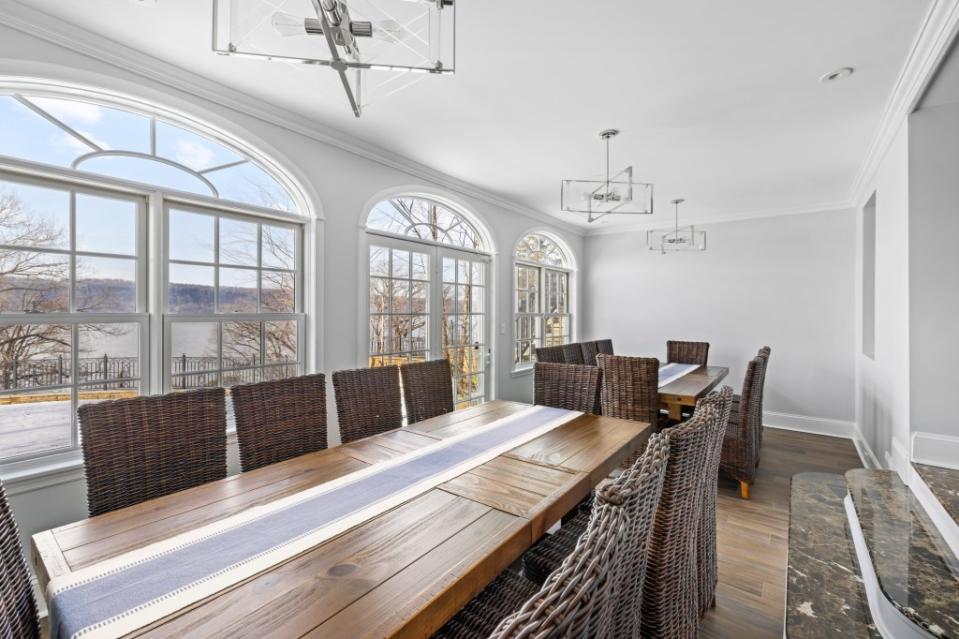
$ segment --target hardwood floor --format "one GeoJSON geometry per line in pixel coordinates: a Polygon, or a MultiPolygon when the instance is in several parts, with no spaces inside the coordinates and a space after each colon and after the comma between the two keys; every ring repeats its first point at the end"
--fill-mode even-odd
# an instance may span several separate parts
{"type": "Polygon", "coordinates": [[[764,432],[763,449],[759,472],[749,501],[738,499],[738,483],[724,476],[720,479],[717,521],[719,564],[719,582],[716,607],[703,620],[700,636],[708,638],[741,639],[781,638],[783,634],[790,478],[793,474],[809,471],[841,473],[862,465],[853,443],[848,440],[767,428],[764,432]]]}

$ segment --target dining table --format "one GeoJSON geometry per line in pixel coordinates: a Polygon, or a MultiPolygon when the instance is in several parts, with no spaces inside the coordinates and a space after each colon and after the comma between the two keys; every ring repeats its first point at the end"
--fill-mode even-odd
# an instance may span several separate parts
{"type": "Polygon", "coordinates": [[[701,366],[659,387],[660,407],[668,412],[671,420],[682,421],[683,411],[690,412],[695,409],[698,400],[704,397],[717,387],[729,375],[729,368],[720,366],[701,366]]]}
{"type": "MultiPolygon", "coordinates": [[[[554,526],[615,468],[645,446],[651,432],[650,424],[576,412],[565,417],[561,424],[463,471],[428,489],[413,493],[385,511],[355,521],[336,534],[195,600],[187,600],[141,627],[130,627],[119,636],[158,637],[304,637],[341,638],[428,637],[554,526]]],[[[41,586],[45,587],[85,574],[204,527],[313,490],[416,457],[417,450],[443,450],[443,441],[454,445],[508,420],[521,421],[533,406],[498,399],[363,439],[325,449],[40,533],[32,537],[32,561],[41,586]]],[[[115,594],[106,590],[99,595],[108,599],[115,594]]]]}

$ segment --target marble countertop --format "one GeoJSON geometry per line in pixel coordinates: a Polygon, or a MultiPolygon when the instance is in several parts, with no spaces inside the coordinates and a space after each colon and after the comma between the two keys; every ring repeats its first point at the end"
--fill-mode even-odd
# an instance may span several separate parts
{"type": "Polygon", "coordinates": [[[894,471],[858,469],[846,473],[846,479],[880,586],[884,594],[905,616],[937,637],[959,639],[959,565],[910,489],[903,484],[894,471]]]}
{"type": "Polygon", "coordinates": [[[835,637],[853,637],[876,638],[881,636],[872,623],[843,503],[847,491],[846,480],[840,475],[820,473],[802,473],[792,477],[786,612],[786,635],[791,639],[821,639],[835,637]]]}
{"type": "Polygon", "coordinates": [[[959,470],[945,468],[923,464],[913,463],[914,467],[950,516],[959,524],[959,470]]]}

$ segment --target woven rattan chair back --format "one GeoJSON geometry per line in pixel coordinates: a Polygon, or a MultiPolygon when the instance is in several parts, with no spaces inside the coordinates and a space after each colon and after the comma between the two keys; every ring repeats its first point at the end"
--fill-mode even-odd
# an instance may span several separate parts
{"type": "Polygon", "coordinates": [[[702,485],[714,426],[719,418],[715,405],[707,404],[688,421],[670,430],[670,451],[661,499],[657,511],[650,543],[646,577],[643,590],[642,636],[651,638],[690,639],[697,637],[699,622],[697,540],[703,505],[702,485]]]}
{"type": "Polygon", "coordinates": [[[611,632],[612,604],[616,596],[617,570],[624,558],[625,540],[628,527],[628,518],[624,507],[610,504],[597,504],[593,509],[587,529],[573,551],[547,579],[541,589],[516,612],[505,618],[491,635],[489,639],[502,639],[531,637],[604,639],[616,636],[611,632]]]}
{"type": "Polygon", "coordinates": [[[611,417],[646,422],[656,426],[659,418],[659,394],[658,390],[659,370],[659,360],[655,358],[644,358],[606,355],[601,353],[597,358],[598,365],[603,371],[601,396],[602,414],[611,417]]]}
{"type": "Polygon", "coordinates": [[[226,477],[226,427],[225,392],[222,387],[175,393],[85,404],[78,409],[82,440],[90,516],[94,516],[226,477]]]}
{"type": "Polygon", "coordinates": [[[613,344],[612,339],[602,339],[600,340],[596,340],[597,349],[599,354],[614,355],[613,344]]]}
{"type": "MultiPolygon", "coordinates": [[[[763,364],[761,376],[760,387],[759,412],[760,416],[764,415],[764,402],[763,402],[765,383],[771,352],[770,346],[764,346],[758,351],[758,356],[763,359],[763,364]]],[[[758,425],[758,429],[756,441],[757,453],[757,458],[762,447],[762,443],[763,429],[762,420],[760,419],[758,425]]]]}
{"type": "Polygon", "coordinates": [[[577,364],[581,365],[585,363],[584,355],[582,345],[581,343],[571,343],[563,346],[564,363],[569,364],[577,364]]]}
{"type": "Polygon", "coordinates": [[[450,364],[448,358],[439,360],[411,363],[400,367],[407,421],[411,424],[454,411],[453,387],[450,364]]]}
{"type": "Polygon", "coordinates": [[[594,366],[567,364],[543,363],[536,362],[534,366],[534,404],[579,411],[600,415],[600,404],[599,397],[602,373],[598,367],[594,366]]]}
{"type": "Polygon", "coordinates": [[[402,404],[399,367],[392,365],[382,367],[337,371],[333,373],[333,382],[341,440],[344,443],[367,437],[398,428],[402,426],[402,404]]]}
{"type": "Polygon", "coordinates": [[[38,639],[41,635],[37,607],[28,571],[21,551],[19,531],[2,484],[0,484],[0,637],[7,639],[38,639]]]}
{"type": "Polygon", "coordinates": [[[324,373],[231,387],[231,393],[239,445],[241,467],[244,472],[319,450],[327,448],[326,379],[324,373]]]}
{"type": "Polygon", "coordinates": [[[694,364],[700,366],[706,366],[708,361],[709,342],[675,341],[671,340],[667,342],[667,361],[670,363],[694,364]]]}
{"type": "Polygon", "coordinates": [[[645,451],[636,463],[614,480],[603,485],[596,492],[595,504],[607,503],[623,506],[628,518],[623,550],[618,566],[616,592],[616,597],[611,603],[611,637],[640,637],[642,602],[649,544],[653,528],[653,523],[659,503],[669,456],[669,431],[652,435],[645,451]]]}
{"type": "Polygon", "coordinates": [[[723,442],[730,415],[733,399],[733,388],[724,385],[720,390],[712,393],[698,402],[697,411],[712,403],[716,410],[717,419],[712,427],[712,441],[710,442],[706,469],[703,478],[703,515],[700,520],[697,544],[697,556],[699,580],[699,605],[701,615],[713,604],[718,579],[718,563],[716,533],[717,482],[723,442]]]}
{"type": "Polygon", "coordinates": [[[738,408],[727,430],[727,436],[724,440],[720,468],[742,484],[751,484],[756,476],[762,423],[762,395],[763,371],[765,360],[758,356],[752,359],[747,366],[738,408]]]}
{"type": "Polygon", "coordinates": [[[596,357],[599,353],[598,342],[595,341],[581,342],[584,363],[587,365],[596,366],[596,357]]]}
{"type": "Polygon", "coordinates": [[[535,347],[535,357],[537,362],[560,363],[565,363],[564,346],[551,346],[549,347],[535,347]]]}

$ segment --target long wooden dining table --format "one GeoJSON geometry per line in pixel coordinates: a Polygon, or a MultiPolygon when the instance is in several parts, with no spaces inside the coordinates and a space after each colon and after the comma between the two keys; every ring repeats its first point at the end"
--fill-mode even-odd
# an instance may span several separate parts
{"type": "Polygon", "coordinates": [[[680,421],[684,410],[690,411],[694,409],[699,399],[703,398],[720,384],[730,371],[727,367],[711,366],[702,366],[659,388],[660,408],[667,410],[671,419],[680,421]]]}
{"type": "MultiPolygon", "coordinates": [[[[150,637],[301,637],[346,638],[429,637],[488,583],[514,561],[619,464],[645,445],[652,430],[648,424],[583,414],[566,423],[288,560],[166,617],[131,635],[150,637]]],[[[32,560],[42,587],[49,580],[320,484],[492,422],[528,408],[527,404],[493,401],[347,444],[330,448],[44,532],[33,536],[32,560]]]]}

